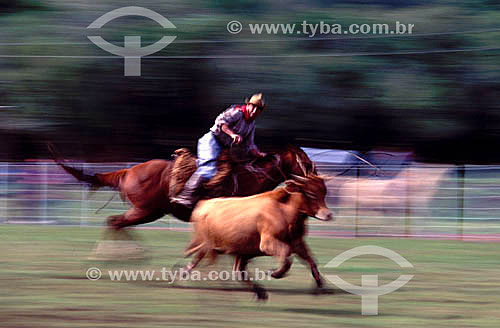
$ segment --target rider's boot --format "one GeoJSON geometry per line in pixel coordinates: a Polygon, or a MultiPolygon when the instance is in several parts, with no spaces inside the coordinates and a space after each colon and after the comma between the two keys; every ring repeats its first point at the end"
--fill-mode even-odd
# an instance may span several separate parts
{"type": "Polygon", "coordinates": [[[182,205],[191,209],[197,201],[197,197],[196,193],[200,186],[206,179],[200,175],[195,172],[188,180],[184,186],[183,190],[177,196],[172,198],[170,202],[182,205]]]}

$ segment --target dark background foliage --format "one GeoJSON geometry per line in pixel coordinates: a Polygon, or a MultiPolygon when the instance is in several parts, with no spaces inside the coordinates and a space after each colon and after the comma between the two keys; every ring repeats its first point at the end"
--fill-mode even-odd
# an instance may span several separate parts
{"type": "MultiPolygon", "coordinates": [[[[483,49],[499,47],[499,1],[391,1],[223,1],[144,1],[139,4],[129,1],[52,0],[48,1],[9,0],[0,4],[0,90],[0,160],[15,160],[48,157],[44,142],[52,141],[69,157],[95,161],[113,160],[132,161],[168,157],[172,150],[181,146],[195,147],[196,141],[212,124],[217,114],[231,104],[240,102],[252,92],[263,91],[268,101],[268,109],[258,120],[257,143],[265,150],[285,141],[304,146],[367,150],[376,148],[414,150],[420,159],[430,161],[481,163],[500,161],[500,106],[498,100],[500,88],[499,51],[483,49]],[[157,11],[173,22],[177,28],[166,33],[177,36],[176,41],[155,55],[175,58],[142,58],[142,77],[124,77],[122,58],[96,58],[92,56],[111,56],[89,42],[86,35],[92,35],[86,27],[105,12],[128,5],[138,5],[157,11]],[[415,24],[414,34],[396,37],[323,35],[312,38],[287,35],[252,35],[248,29],[237,35],[228,34],[226,23],[236,19],[244,23],[316,23],[324,21],[332,24],[395,23],[415,24]],[[76,58],[21,57],[21,56],[80,56],[76,58]]],[[[107,24],[96,34],[118,45],[123,43],[123,35],[140,35],[144,44],[157,42],[165,32],[159,25],[145,18],[123,17],[107,24]]]]}

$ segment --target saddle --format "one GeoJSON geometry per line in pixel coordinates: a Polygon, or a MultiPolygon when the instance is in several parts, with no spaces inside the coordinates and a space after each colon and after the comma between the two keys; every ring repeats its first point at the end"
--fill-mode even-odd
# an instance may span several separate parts
{"type": "MultiPolygon", "coordinates": [[[[181,148],[174,151],[173,155],[175,159],[170,178],[169,189],[169,197],[172,198],[179,194],[182,190],[186,182],[197,169],[196,156],[186,148],[181,148]]],[[[235,163],[231,160],[231,156],[229,150],[222,150],[217,160],[217,173],[210,180],[203,184],[203,188],[207,191],[214,192],[216,188],[220,188],[224,180],[231,175],[235,163]]]]}

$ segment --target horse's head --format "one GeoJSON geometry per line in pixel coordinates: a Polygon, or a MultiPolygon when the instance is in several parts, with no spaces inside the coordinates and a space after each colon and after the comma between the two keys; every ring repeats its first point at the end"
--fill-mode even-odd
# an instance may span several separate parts
{"type": "Polygon", "coordinates": [[[306,177],[310,174],[317,174],[316,170],[313,163],[304,151],[298,147],[294,146],[290,146],[279,151],[267,153],[265,157],[255,159],[250,163],[236,166],[233,170],[238,178],[236,182],[238,186],[246,186],[234,194],[251,195],[265,191],[271,190],[281,183],[292,178],[294,176],[306,177]]]}
{"type": "Polygon", "coordinates": [[[286,177],[286,179],[290,179],[293,175],[298,176],[305,177],[310,174],[318,175],[314,164],[305,152],[300,148],[296,146],[289,145],[285,151],[280,154],[281,162],[281,169],[283,173],[286,177]]]}

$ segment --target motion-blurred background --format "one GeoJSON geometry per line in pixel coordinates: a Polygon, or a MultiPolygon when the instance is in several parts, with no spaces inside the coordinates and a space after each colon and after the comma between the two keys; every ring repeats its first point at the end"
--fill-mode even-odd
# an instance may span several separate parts
{"type": "Polygon", "coordinates": [[[44,141],[54,141],[67,156],[88,161],[140,161],[152,158],[167,158],[174,149],[184,145],[194,148],[196,140],[211,126],[216,115],[231,104],[238,103],[254,91],[263,91],[267,99],[268,109],[258,120],[257,142],[264,150],[279,139],[295,142],[301,146],[364,150],[385,148],[414,151],[419,160],[428,161],[482,163],[499,161],[500,155],[496,150],[500,142],[500,71],[498,65],[500,25],[500,2],[496,0],[459,1],[436,0],[310,1],[249,1],[245,0],[187,1],[47,0],[2,0],[0,7],[0,160],[15,160],[48,157],[44,141]],[[395,23],[414,24],[413,33],[400,35],[318,35],[251,34],[248,23],[293,24],[300,26],[305,19],[308,23],[351,24],[395,23]],[[125,35],[141,35],[143,46],[154,43],[166,34],[178,36],[173,43],[154,55],[162,58],[142,58],[142,77],[123,76],[124,59],[101,50],[87,39],[87,35],[99,35],[115,45],[122,46],[125,35]],[[87,26],[105,13],[124,6],[140,6],[156,11],[170,20],[178,28],[166,30],[152,20],[135,16],[124,17],[111,21],[99,30],[88,30],[87,26]],[[239,34],[230,34],[226,28],[227,22],[239,20],[245,29],[239,34]]]}
{"type": "MultiPolygon", "coordinates": [[[[447,0],[256,0],[70,0],[0,0],[0,325],[7,327],[251,327],[498,327],[500,228],[500,103],[498,99],[500,88],[500,0],[451,1],[447,0]],[[343,292],[327,282],[337,293],[320,296],[311,294],[311,271],[296,260],[287,278],[262,282],[271,294],[268,304],[257,304],[240,282],[221,282],[111,281],[108,270],[155,270],[175,268],[186,262],[181,252],[190,240],[189,225],[169,216],[131,232],[141,243],[142,261],[123,261],[127,252],[119,241],[110,257],[116,261],[95,260],[107,216],[123,213],[130,206],[120,201],[115,190],[103,189],[93,194],[52,162],[45,143],[52,142],[72,166],[93,173],[121,169],[154,158],[168,158],[179,146],[194,149],[198,138],[209,129],[218,113],[257,91],[263,92],[269,105],[257,121],[256,142],[263,152],[287,141],[302,147],[321,171],[335,177],[328,182],[327,204],[335,213],[336,221],[327,223],[309,219],[307,240],[323,275],[338,275],[357,286],[363,278],[375,274],[381,286],[393,282],[401,273],[415,276],[405,287],[379,298],[379,316],[361,316],[361,297],[343,292]],[[299,29],[304,21],[311,24],[390,24],[414,24],[412,34],[362,35],[252,34],[248,24],[295,24],[299,29]],[[86,38],[98,35],[121,48],[125,36],[140,36],[143,46],[155,43],[165,35],[176,35],[175,42],[148,58],[142,58],[141,76],[124,76],[124,58],[107,53],[86,38]],[[400,268],[391,260],[369,255],[350,260],[335,269],[324,266],[336,256],[352,248],[368,244],[391,249],[407,259],[415,268],[400,268]],[[86,29],[93,21],[112,10],[127,6],[140,6],[154,11],[169,19],[177,28],[167,30],[148,18],[133,16],[117,18],[99,29],[86,29]],[[97,282],[85,277],[89,268],[100,268],[104,276],[97,282]],[[244,28],[239,34],[228,33],[227,23],[239,20],[244,28]]],[[[275,268],[274,258],[261,258],[251,263],[251,270],[275,268]]],[[[214,267],[221,271],[232,267],[228,257],[214,267]]],[[[205,275],[214,266],[201,268],[205,275]]]]}

